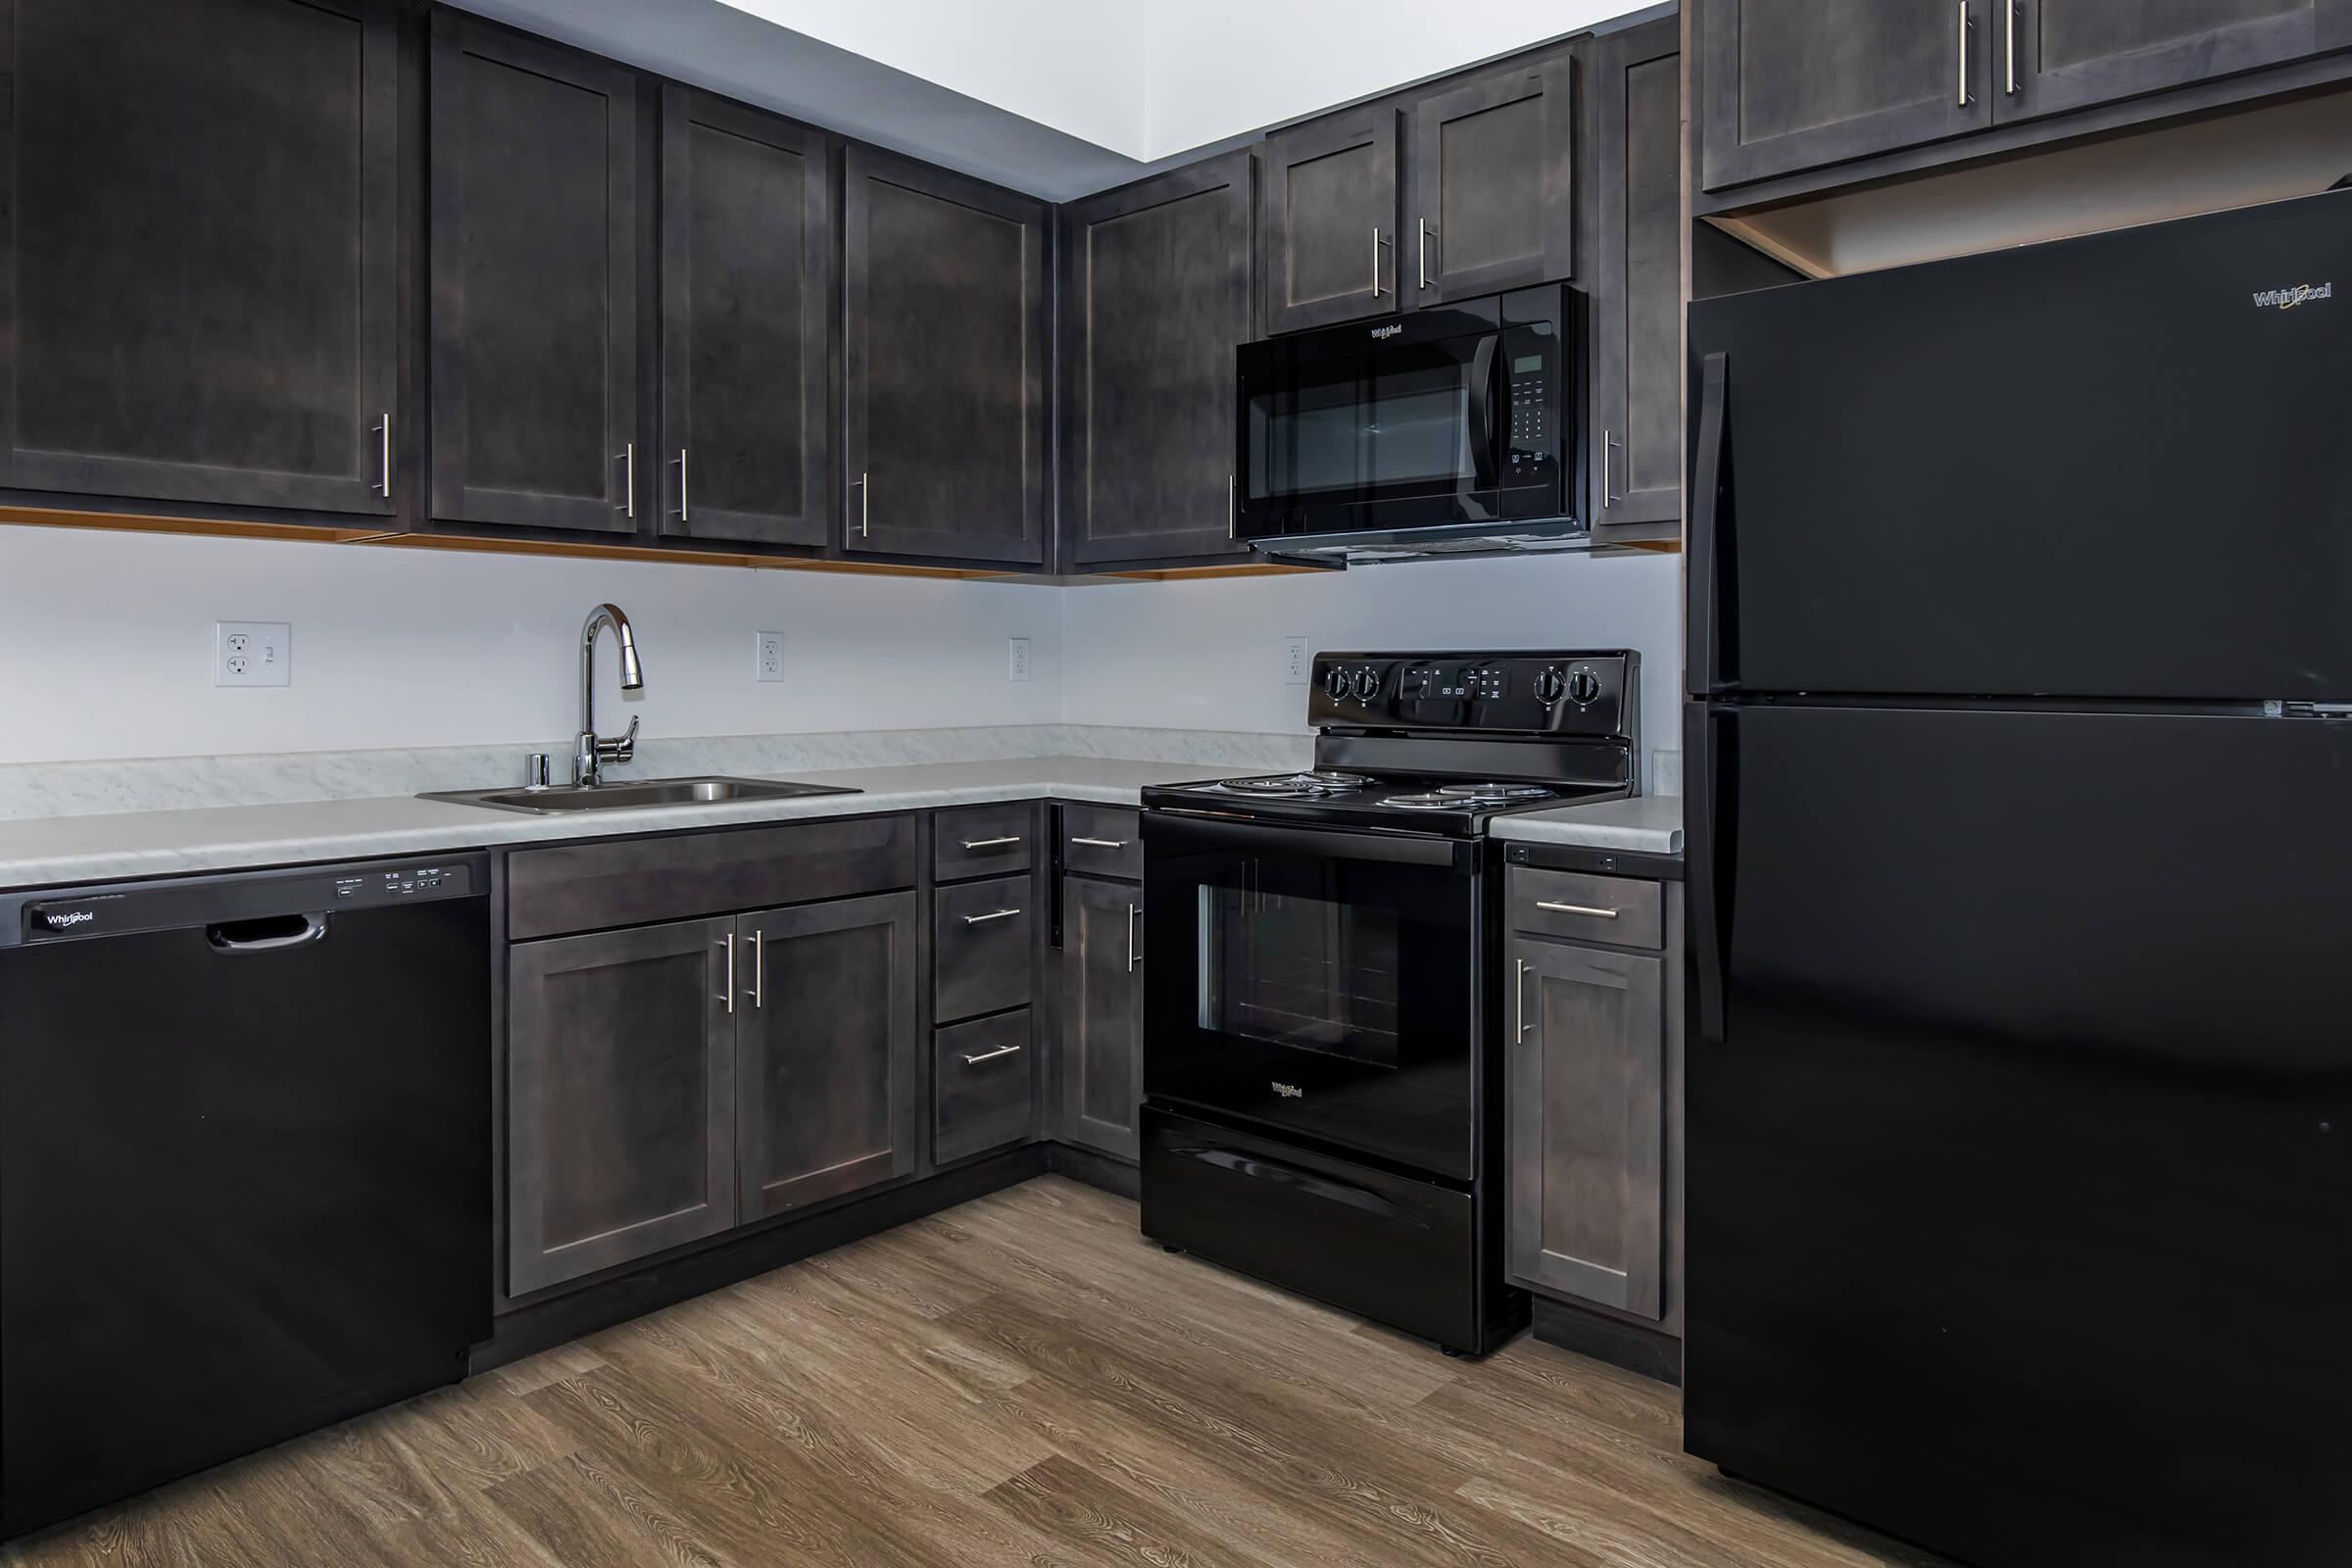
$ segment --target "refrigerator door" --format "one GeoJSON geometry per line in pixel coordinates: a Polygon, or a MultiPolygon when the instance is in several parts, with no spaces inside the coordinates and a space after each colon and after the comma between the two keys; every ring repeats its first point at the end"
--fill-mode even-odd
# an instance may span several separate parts
{"type": "Polygon", "coordinates": [[[2321,701],[2352,700],[2352,445],[2340,433],[2344,389],[2352,383],[2352,190],[2023,249],[1698,303],[1691,307],[1692,514],[1690,691],[2321,701]]]}
{"type": "Polygon", "coordinates": [[[2352,859],[2352,723],[2311,719],[1782,706],[1691,708],[1693,989],[1688,1069],[1687,1446],[1726,1469],[1973,1562],[2026,1568],[2339,1565],[2352,1559],[2352,1425],[2342,1414],[2352,1359],[2352,1016],[2342,991],[2352,859]]]}

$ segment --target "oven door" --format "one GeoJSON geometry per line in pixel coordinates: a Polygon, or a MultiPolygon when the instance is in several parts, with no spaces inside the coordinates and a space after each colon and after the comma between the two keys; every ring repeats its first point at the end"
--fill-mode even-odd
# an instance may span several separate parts
{"type": "Polygon", "coordinates": [[[1476,968],[1481,941],[1478,856],[1470,843],[1421,836],[1268,825],[1147,811],[1143,827],[1146,864],[1145,1093],[1152,1102],[1241,1118],[1465,1182],[1475,1173],[1474,1068],[1481,1032],[1476,968]]]}

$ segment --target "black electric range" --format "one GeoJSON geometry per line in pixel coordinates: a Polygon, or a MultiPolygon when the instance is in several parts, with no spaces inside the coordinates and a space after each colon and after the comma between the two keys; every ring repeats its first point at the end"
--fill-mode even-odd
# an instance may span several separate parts
{"type": "Polygon", "coordinates": [[[1145,790],[1143,1223],[1147,1235],[1472,1354],[1494,1348],[1526,1318],[1525,1295],[1506,1289],[1501,1276],[1499,957],[1494,861],[1483,836],[1494,816],[1629,796],[1638,775],[1639,655],[1610,652],[1326,654],[1315,660],[1308,714],[1317,732],[1312,769],[1145,790]]]}

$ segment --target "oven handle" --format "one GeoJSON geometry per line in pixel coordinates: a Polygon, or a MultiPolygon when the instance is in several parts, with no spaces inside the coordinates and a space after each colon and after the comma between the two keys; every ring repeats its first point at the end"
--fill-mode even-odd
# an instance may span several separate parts
{"type": "Polygon", "coordinates": [[[1330,1178],[1282,1161],[1222,1148],[1195,1145],[1164,1145],[1167,1153],[1273,1184],[1424,1229],[1432,1228],[1427,1218],[1371,1190],[1330,1178]]]}
{"type": "Polygon", "coordinates": [[[1306,828],[1239,822],[1161,809],[1145,813],[1147,860],[1165,854],[1223,849],[1289,853],[1319,859],[1433,867],[1466,875],[1476,870],[1475,847],[1468,842],[1343,829],[1306,828]]]}

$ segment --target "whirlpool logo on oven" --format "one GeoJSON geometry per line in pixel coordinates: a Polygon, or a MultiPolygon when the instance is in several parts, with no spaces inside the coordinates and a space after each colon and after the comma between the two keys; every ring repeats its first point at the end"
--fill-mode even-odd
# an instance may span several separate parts
{"type": "Polygon", "coordinates": [[[2265,309],[2291,310],[2310,302],[2332,300],[2333,286],[2330,281],[2319,285],[2302,284],[2287,288],[2259,291],[2252,296],[2257,308],[2265,309]]]}
{"type": "Polygon", "coordinates": [[[96,916],[95,911],[85,908],[63,911],[42,911],[41,918],[50,929],[57,930],[67,930],[94,920],[96,916]]]}
{"type": "Polygon", "coordinates": [[[1303,1090],[1298,1086],[1278,1081],[1271,1081],[1271,1088],[1279,1097],[1292,1100],[1302,1099],[1303,1090]]]}

